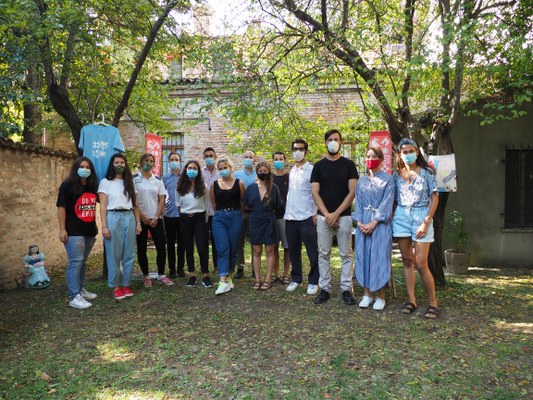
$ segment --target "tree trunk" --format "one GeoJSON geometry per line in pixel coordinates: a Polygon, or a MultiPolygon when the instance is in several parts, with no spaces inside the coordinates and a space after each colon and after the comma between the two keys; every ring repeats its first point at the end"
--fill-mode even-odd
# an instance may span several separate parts
{"type": "Polygon", "coordinates": [[[70,101],[67,90],[63,87],[60,86],[55,83],[48,86],[48,91],[51,102],[55,111],[63,117],[71,130],[79,155],[81,156],[83,152],[78,147],[80,139],[81,131],[83,124],[74,107],[70,101]]]}
{"type": "Polygon", "coordinates": [[[36,126],[41,122],[42,118],[42,113],[39,104],[35,103],[24,103],[23,109],[24,117],[23,140],[25,143],[41,144],[41,139],[39,134],[36,130],[36,126]]]}

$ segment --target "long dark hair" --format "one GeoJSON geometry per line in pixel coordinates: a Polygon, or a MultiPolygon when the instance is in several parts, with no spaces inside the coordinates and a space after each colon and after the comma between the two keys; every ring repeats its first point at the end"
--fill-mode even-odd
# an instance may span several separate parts
{"type": "Polygon", "coordinates": [[[68,177],[64,181],[64,183],[72,183],[72,190],[74,195],[77,196],[81,195],[85,188],[94,193],[98,192],[97,191],[98,185],[98,181],[96,172],[93,164],[91,160],[87,157],[81,156],[75,160],[70,170],[68,177]],[[82,178],[80,178],[77,172],[80,166],[83,161],[87,161],[89,165],[91,171],[91,175],[85,179],[85,185],[82,184],[82,178]]]}
{"type": "MultiPolygon", "coordinates": [[[[434,168],[430,166],[422,154],[418,146],[415,147],[418,152],[416,160],[417,165],[424,169],[425,169],[432,174],[435,175],[436,173],[434,168]]],[[[405,168],[407,167],[401,158],[401,154],[400,152],[401,148],[399,148],[396,154],[396,162],[397,170],[400,171],[405,168]]],[[[413,144],[408,143],[405,144],[413,146],[411,145],[413,144]]]]}
{"type": "Polygon", "coordinates": [[[260,168],[265,167],[268,169],[270,175],[267,179],[263,181],[265,184],[267,189],[264,197],[263,198],[262,203],[266,205],[270,203],[273,185],[272,171],[271,170],[270,166],[267,162],[263,161],[260,161],[256,166],[256,175],[260,168]]]}
{"type": "Polygon", "coordinates": [[[187,175],[187,169],[190,164],[195,164],[198,170],[198,174],[195,180],[194,191],[193,193],[195,198],[199,198],[205,195],[206,190],[204,181],[203,177],[199,163],[195,160],[188,160],[184,166],[180,174],[177,187],[177,192],[182,196],[186,195],[190,190],[192,183],[191,179],[187,175]]]}
{"type": "Polygon", "coordinates": [[[125,163],[125,169],[123,175],[124,185],[124,189],[123,194],[131,200],[133,205],[136,206],[135,187],[134,189],[133,177],[128,165],[127,160],[125,155],[121,153],[117,153],[112,156],[110,160],[105,178],[109,180],[113,180],[117,175],[114,169],[114,160],[117,158],[121,158],[125,163]]]}

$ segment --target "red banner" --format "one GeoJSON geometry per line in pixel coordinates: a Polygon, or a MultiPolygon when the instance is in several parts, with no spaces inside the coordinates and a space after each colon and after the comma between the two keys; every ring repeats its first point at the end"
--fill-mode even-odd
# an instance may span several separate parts
{"type": "Polygon", "coordinates": [[[158,176],[161,176],[161,171],[162,141],[162,137],[149,133],[145,133],[146,148],[146,152],[154,155],[155,159],[155,164],[152,173],[158,176]]]}
{"type": "Polygon", "coordinates": [[[390,138],[388,131],[375,131],[371,132],[369,142],[371,147],[378,147],[382,150],[384,155],[384,159],[382,165],[382,170],[392,175],[392,141],[390,138]]]}

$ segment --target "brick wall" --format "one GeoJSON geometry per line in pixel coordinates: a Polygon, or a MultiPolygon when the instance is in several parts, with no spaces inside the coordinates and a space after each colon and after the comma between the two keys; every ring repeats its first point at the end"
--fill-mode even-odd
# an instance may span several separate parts
{"type": "MultiPolygon", "coordinates": [[[[76,156],[70,153],[42,148],[32,145],[14,143],[0,138],[0,289],[9,289],[21,284],[22,274],[25,270],[22,258],[27,253],[29,244],[37,244],[46,257],[45,264],[48,270],[59,268],[66,268],[67,262],[66,252],[58,239],[58,227],[55,203],[59,186],[68,173],[76,156]]],[[[93,251],[101,251],[101,241],[97,241],[93,251]]]]}

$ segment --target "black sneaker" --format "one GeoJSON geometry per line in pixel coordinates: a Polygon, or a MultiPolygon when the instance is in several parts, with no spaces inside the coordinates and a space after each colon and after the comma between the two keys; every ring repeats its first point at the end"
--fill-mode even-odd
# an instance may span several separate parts
{"type": "Polygon", "coordinates": [[[186,274],[183,269],[178,269],[177,274],[177,276],[181,278],[185,278],[186,276],[186,274]]]}
{"type": "Polygon", "coordinates": [[[176,277],[178,276],[175,270],[171,270],[173,271],[170,271],[168,277],[172,279],[178,278],[176,277]]]}
{"type": "Polygon", "coordinates": [[[342,292],[342,298],[345,304],[349,305],[353,305],[355,304],[355,300],[351,292],[347,290],[342,292]]]}
{"type": "Polygon", "coordinates": [[[328,301],[330,297],[330,293],[324,290],[321,290],[317,297],[315,298],[314,303],[317,304],[322,304],[328,301]]]}
{"type": "Polygon", "coordinates": [[[243,269],[239,268],[234,276],[234,279],[241,279],[245,276],[244,275],[243,269]]]}
{"type": "Polygon", "coordinates": [[[188,287],[194,287],[196,283],[196,278],[195,276],[191,276],[188,281],[186,285],[188,287]]]}
{"type": "Polygon", "coordinates": [[[204,277],[202,281],[202,285],[206,288],[210,288],[213,287],[213,283],[211,281],[209,277],[204,277]]]}

